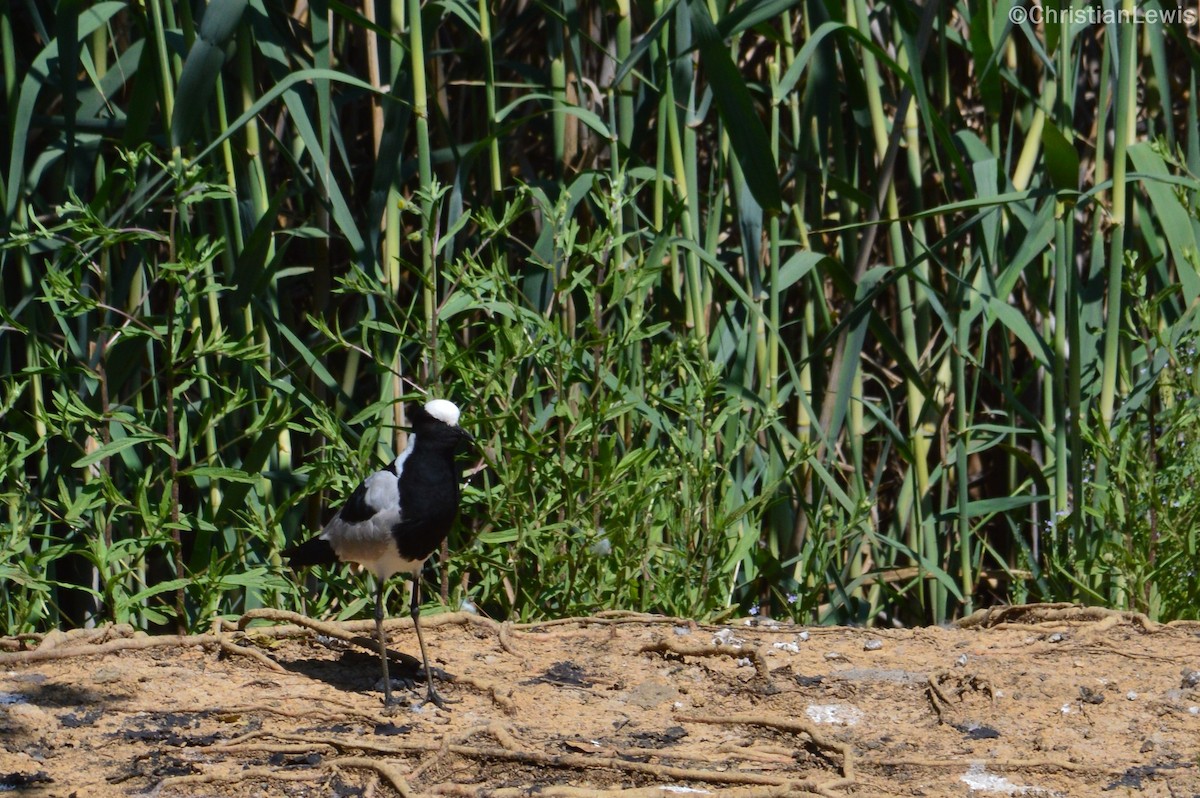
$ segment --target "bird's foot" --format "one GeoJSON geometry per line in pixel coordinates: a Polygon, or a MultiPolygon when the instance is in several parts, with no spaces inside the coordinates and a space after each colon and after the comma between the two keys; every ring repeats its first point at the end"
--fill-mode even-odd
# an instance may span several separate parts
{"type": "Polygon", "coordinates": [[[413,681],[401,678],[392,678],[385,681],[381,678],[375,685],[374,689],[382,693],[382,702],[385,707],[406,705],[410,702],[405,693],[416,686],[413,681]]]}
{"type": "Polygon", "coordinates": [[[462,699],[450,699],[443,696],[430,684],[427,691],[427,702],[435,705],[440,709],[448,711],[449,709],[448,704],[460,703],[462,699]]]}
{"type": "Polygon", "coordinates": [[[387,717],[392,717],[406,712],[410,707],[410,701],[405,697],[394,694],[384,695],[381,714],[387,717]]]}
{"type": "Polygon", "coordinates": [[[425,674],[427,690],[426,703],[431,703],[443,710],[449,710],[448,704],[460,703],[462,699],[448,699],[441,695],[434,686],[435,680],[454,682],[456,678],[440,668],[432,667],[425,674]]]}
{"type": "Polygon", "coordinates": [[[392,684],[393,689],[385,690],[382,699],[382,715],[392,717],[404,713],[408,713],[419,709],[423,703],[409,690],[413,687],[411,683],[397,689],[397,680],[392,684]]]}
{"type": "Polygon", "coordinates": [[[415,694],[418,683],[415,679],[405,678],[392,678],[389,685],[384,685],[381,679],[375,688],[383,692],[382,701],[384,708],[384,714],[394,714],[401,709],[409,709],[418,710],[426,704],[432,704],[440,709],[449,711],[449,704],[460,703],[462,699],[453,699],[447,698],[437,691],[432,684],[428,685],[425,698],[422,702],[415,694]]]}

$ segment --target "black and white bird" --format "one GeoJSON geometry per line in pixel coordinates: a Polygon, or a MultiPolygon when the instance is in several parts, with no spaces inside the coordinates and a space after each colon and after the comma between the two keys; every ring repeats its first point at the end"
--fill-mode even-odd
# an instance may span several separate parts
{"type": "Polygon", "coordinates": [[[461,472],[455,461],[456,450],[464,443],[475,439],[459,426],[460,410],[453,402],[437,398],[409,411],[413,429],[406,448],[391,464],[367,477],[354,491],[318,536],[282,552],[292,567],[335,564],[339,562],[356,563],[372,573],[376,581],[375,620],[382,666],[385,704],[393,703],[384,630],[383,594],[386,579],[399,572],[410,574],[413,582],[410,609],[421,653],[430,701],[442,708],[445,700],[436,692],[419,624],[420,602],[420,574],[424,563],[446,538],[459,511],[461,472]]]}

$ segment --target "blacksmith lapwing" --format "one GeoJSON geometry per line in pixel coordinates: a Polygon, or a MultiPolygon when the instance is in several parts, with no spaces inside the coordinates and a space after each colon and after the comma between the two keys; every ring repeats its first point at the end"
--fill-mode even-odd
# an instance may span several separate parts
{"type": "Polygon", "coordinates": [[[352,562],[370,571],[376,580],[375,619],[382,666],[385,704],[392,704],[384,620],[383,592],[386,579],[399,572],[409,573],[413,582],[410,610],[420,648],[430,701],[442,708],[445,700],[436,692],[419,623],[420,601],[420,574],[424,563],[446,537],[459,511],[461,471],[454,460],[457,448],[474,438],[459,426],[460,410],[455,404],[442,398],[411,408],[409,415],[413,429],[406,448],[391,464],[367,477],[354,491],[318,536],[282,552],[292,567],[352,562]]]}

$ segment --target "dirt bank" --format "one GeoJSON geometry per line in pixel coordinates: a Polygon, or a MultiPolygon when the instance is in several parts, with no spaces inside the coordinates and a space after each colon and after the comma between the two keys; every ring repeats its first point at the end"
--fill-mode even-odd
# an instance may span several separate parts
{"type": "MultiPolygon", "coordinates": [[[[419,705],[420,690],[405,693],[414,703],[385,712],[380,703],[376,657],[342,640],[368,631],[369,623],[323,628],[324,634],[278,620],[248,631],[187,638],[143,638],[115,629],[0,643],[0,785],[23,796],[246,796],[528,795],[715,796],[817,795],[832,796],[1192,796],[1200,793],[1200,626],[1156,626],[1134,616],[1058,606],[1004,609],[952,629],[869,630],[738,623],[718,627],[647,616],[618,615],[516,627],[461,614],[426,617],[431,655],[446,678],[441,692],[456,702],[446,711],[419,705]]],[[[389,628],[393,652],[417,650],[410,623],[395,620],[389,628]]]]}

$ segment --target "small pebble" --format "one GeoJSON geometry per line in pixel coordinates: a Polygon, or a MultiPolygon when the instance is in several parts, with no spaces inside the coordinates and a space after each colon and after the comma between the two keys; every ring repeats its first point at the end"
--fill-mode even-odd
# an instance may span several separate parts
{"type": "Polygon", "coordinates": [[[123,671],[119,668],[106,666],[100,668],[93,673],[92,681],[98,684],[108,684],[117,682],[121,680],[123,676],[123,671]]]}
{"type": "Polygon", "coordinates": [[[732,629],[724,628],[715,633],[713,637],[713,645],[725,645],[738,646],[742,643],[741,639],[736,637],[732,629]]]}
{"type": "Polygon", "coordinates": [[[799,642],[807,642],[810,638],[809,631],[802,631],[798,636],[799,642]]]}
{"type": "Polygon", "coordinates": [[[1065,640],[1065,636],[1061,633],[1054,633],[1048,638],[1048,642],[1054,643],[1058,643],[1065,640]]]}
{"type": "Polygon", "coordinates": [[[1183,677],[1181,687],[1184,688],[1193,688],[1200,685],[1200,670],[1183,669],[1182,673],[1183,677]]]}
{"type": "Polygon", "coordinates": [[[965,667],[968,661],[968,657],[967,654],[963,653],[956,659],[955,663],[957,667],[965,667]]]}
{"type": "Polygon", "coordinates": [[[882,649],[884,643],[879,639],[870,639],[864,643],[864,650],[871,651],[876,651],[882,649]]]}
{"type": "Polygon", "coordinates": [[[1132,701],[1138,699],[1138,694],[1134,691],[1131,690],[1126,693],[1126,699],[1132,701]]]}

